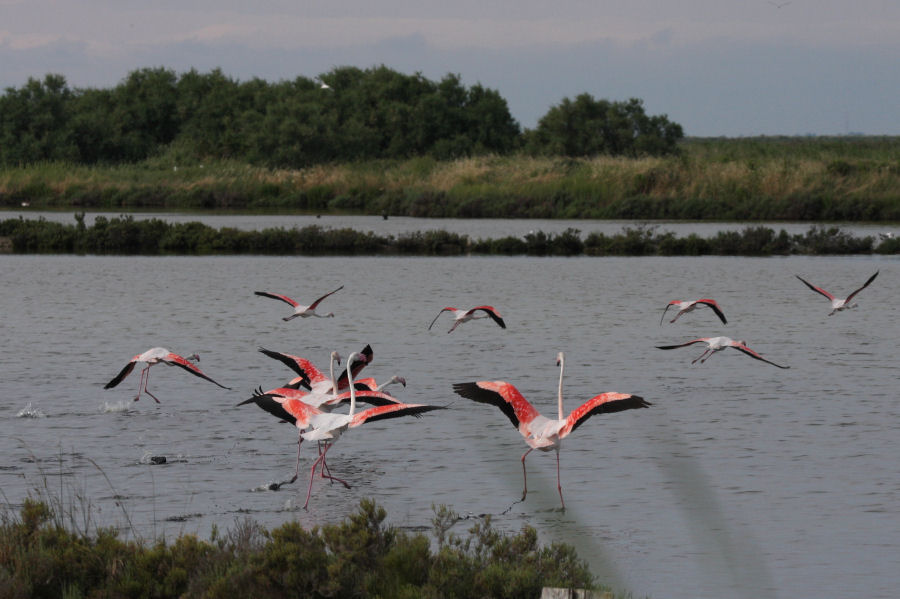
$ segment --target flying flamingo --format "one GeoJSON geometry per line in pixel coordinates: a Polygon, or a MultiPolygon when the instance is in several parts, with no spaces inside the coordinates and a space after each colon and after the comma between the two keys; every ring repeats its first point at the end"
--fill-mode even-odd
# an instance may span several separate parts
{"type": "Polygon", "coordinates": [[[452,333],[458,325],[472,320],[489,317],[495,321],[500,327],[505,329],[506,326],[498,311],[491,306],[484,305],[475,307],[468,310],[464,310],[451,307],[444,307],[434,319],[428,328],[431,329],[433,325],[443,312],[449,311],[453,313],[455,318],[452,326],[447,333],[452,333]],[[485,314],[476,314],[480,311],[485,314]]]}
{"type": "Polygon", "coordinates": [[[552,420],[544,416],[510,383],[503,381],[482,381],[453,384],[454,391],[463,397],[498,407],[519,431],[530,448],[521,457],[524,486],[521,502],[525,500],[527,493],[527,477],[525,462],[527,455],[536,448],[542,451],[556,450],[558,490],[563,509],[565,505],[561,489],[559,470],[559,452],[562,440],[593,415],[647,407],[652,405],[639,396],[613,392],[602,393],[585,402],[565,417],[563,411],[563,396],[562,391],[564,364],[564,352],[559,352],[557,358],[560,374],[558,392],[558,419],[552,420]]]}
{"type": "Polygon", "coordinates": [[[171,366],[178,366],[199,377],[206,379],[224,389],[231,389],[218,383],[204,373],[190,361],[199,361],[199,356],[195,353],[186,358],[161,347],[155,347],[133,357],[112,380],[105,385],[103,389],[109,389],[118,385],[134,368],[137,363],[147,363],[141,372],[138,394],[133,401],[139,401],[141,393],[145,392],[158,403],[161,403],[147,388],[149,381],[149,370],[153,365],[161,362],[171,366]]]}
{"type": "Polygon", "coordinates": [[[841,299],[837,298],[830,293],[819,287],[816,287],[797,275],[795,276],[814,291],[824,296],[831,301],[831,305],[832,309],[828,316],[834,315],[836,312],[857,307],[857,303],[849,304],[853,297],[868,286],[878,275],[880,271],[876,271],[866,282],[863,286],[855,290],[845,299],[841,299]]]}
{"type": "MultiPolygon", "coordinates": [[[[323,413],[314,413],[310,420],[311,430],[301,434],[302,438],[309,440],[324,441],[324,447],[312,465],[307,496],[304,508],[308,507],[314,475],[317,467],[322,464],[321,476],[335,480],[350,488],[346,481],[334,477],[325,475],[325,460],[328,451],[333,445],[348,428],[355,428],[369,422],[412,415],[417,417],[425,412],[444,408],[440,406],[432,406],[420,404],[410,404],[398,403],[370,408],[355,414],[356,406],[357,392],[354,385],[350,385],[350,408],[348,414],[323,413]]],[[[360,354],[352,353],[347,361],[348,377],[352,378],[349,365],[356,359],[361,358],[360,354]]]]}
{"type": "Polygon", "coordinates": [[[723,323],[727,324],[726,317],[719,307],[716,301],[711,299],[699,299],[688,301],[672,300],[665,308],[661,317],[660,324],[661,325],[667,311],[670,307],[675,306],[678,311],[674,318],[669,323],[674,323],[682,314],[690,312],[699,306],[705,305],[711,308],[723,323]]]}
{"type": "Polygon", "coordinates": [[[330,312],[324,315],[316,312],[316,308],[321,301],[340,290],[344,288],[342,286],[320,297],[308,306],[302,305],[293,299],[287,296],[275,293],[259,291],[253,292],[257,295],[274,299],[280,300],[291,305],[294,309],[294,313],[290,316],[282,318],[285,322],[298,317],[307,318],[313,316],[321,318],[334,317],[334,314],[330,312]]]}
{"type": "MultiPolygon", "coordinates": [[[[298,377],[292,380],[290,384],[298,383],[316,393],[330,393],[335,380],[333,372],[333,360],[340,364],[340,356],[336,352],[332,352],[331,376],[327,375],[318,368],[310,361],[301,357],[271,350],[260,347],[259,351],[269,357],[280,361],[296,373],[298,377]]],[[[374,355],[371,346],[367,344],[360,354],[360,358],[349,364],[354,377],[368,364],[372,361],[374,355]]],[[[343,371],[336,380],[338,390],[346,389],[348,385],[347,374],[343,371]]]]}
{"type": "Polygon", "coordinates": [[[762,357],[761,355],[747,346],[745,341],[741,340],[736,341],[726,337],[720,336],[718,337],[711,337],[699,338],[677,345],[661,346],[657,346],[658,349],[669,350],[687,346],[698,343],[706,343],[708,347],[703,353],[691,362],[693,364],[699,360],[702,364],[716,352],[732,347],[756,359],[784,369],[791,368],[788,366],[782,366],[762,357]]]}

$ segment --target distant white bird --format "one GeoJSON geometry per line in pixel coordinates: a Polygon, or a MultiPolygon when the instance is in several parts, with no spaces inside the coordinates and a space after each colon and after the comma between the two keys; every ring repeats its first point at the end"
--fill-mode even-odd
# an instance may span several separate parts
{"type": "Polygon", "coordinates": [[[506,326],[499,312],[491,306],[485,305],[465,310],[452,307],[444,307],[434,319],[428,328],[430,330],[442,313],[449,311],[453,313],[455,318],[453,324],[447,333],[452,333],[458,325],[472,320],[489,317],[495,321],[500,327],[505,329],[506,326]],[[484,312],[480,315],[478,312],[484,312]]]}
{"type": "Polygon", "coordinates": [[[830,316],[840,311],[857,307],[856,303],[851,304],[849,303],[855,295],[868,286],[878,275],[880,271],[876,271],[866,282],[863,286],[855,290],[845,299],[837,298],[830,293],[819,287],[813,285],[797,275],[795,276],[814,291],[821,294],[831,301],[831,305],[832,309],[828,316],[830,316]]]}
{"type": "Polygon", "coordinates": [[[320,297],[308,306],[302,305],[293,299],[285,295],[275,293],[259,291],[253,292],[257,295],[279,300],[289,304],[294,308],[294,312],[291,316],[282,318],[285,322],[298,317],[307,318],[313,316],[321,318],[334,317],[334,314],[330,312],[323,315],[316,312],[317,307],[321,301],[340,290],[343,289],[343,285],[338,288],[320,297]]]}
{"type": "Polygon", "coordinates": [[[112,380],[103,387],[107,390],[118,385],[134,368],[139,363],[147,364],[142,370],[138,393],[133,401],[139,401],[141,393],[145,392],[159,404],[159,400],[147,388],[149,381],[149,369],[154,365],[161,362],[171,366],[179,366],[194,375],[209,381],[224,389],[231,389],[220,384],[205,374],[190,361],[199,361],[199,356],[195,353],[185,358],[162,347],[155,347],[133,357],[112,380]]]}
{"type": "Polygon", "coordinates": [[[327,84],[323,82],[321,82],[320,87],[320,89],[325,90],[332,90],[333,88],[327,84]]]}
{"type": "Polygon", "coordinates": [[[747,346],[745,341],[741,340],[735,340],[722,336],[714,337],[698,338],[681,344],[666,346],[657,346],[658,349],[669,350],[683,347],[698,343],[706,343],[708,347],[703,353],[691,362],[693,364],[699,360],[702,364],[716,352],[732,347],[756,359],[784,369],[791,368],[788,366],[782,366],[764,358],[759,354],[747,346]]]}

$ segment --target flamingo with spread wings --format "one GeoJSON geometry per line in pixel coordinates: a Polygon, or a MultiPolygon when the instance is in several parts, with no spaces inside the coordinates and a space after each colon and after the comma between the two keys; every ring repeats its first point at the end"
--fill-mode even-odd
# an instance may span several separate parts
{"type": "Polygon", "coordinates": [[[563,411],[563,395],[562,390],[564,366],[564,352],[558,352],[557,364],[560,368],[558,395],[558,419],[553,420],[544,416],[510,383],[503,381],[482,381],[453,384],[454,391],[463,397],[498,407],[507,417],[523,437],[529,448],[521,457],[524,486],[521,501],[525,500],[527,493],[527,476],[524,459],[535,449],[556,452],[558,490],[563,509],[565,505],[562,493],[559,470],[559,452],[562,440],[594,415],[647,407],[653,405],[636,395],[613,392],[602,393],[585,402],[565,417],[563,411]]]}
{"type": "Polygon", "coordinates": [[[812,290],[822,295],[831,301],[831,311],[828,316],[834,315],[837,312],[857,307],[856,303],[850,304],[851,300],[861,291],[867,287],[878,275],[880,271],[876,271],[865,283],[863,286],[855,290],[845,299],[837,298],[833,295],[820,287],[815,286],[805,280],[798,275],[794,275],[812,290]]]}
{"type": "Polygon", "coordinates": [[[727,319],[715,300],[709,299],[700,299],[696,300],[689,300],[685,301],[679,300],[671,300],[664,310],[661,317],[660,324],[661,325],[667,311],[670,307],[675,306],[677,310],[675,317],[669,323],[673,323],[683,314],[690,312],[700,306],[707,306],[715,312],[723,324],[727,324],[727,319]]]}
{"type": "Polygon", "coordinates": [[[224,389],[231,389],[220,384],[201,371],[192,361],[199,361],[199,356],[195,353],[185,358],[162,347],[155,347],[133,357],[112,380],[105,385],[104,389],[114,388],[126,377],[127,377],[138,363],[147,364],[142,370],[138,394],[133,400],[137,402],[144,391],[159,404],[159,399],[148,390],[147,386],[149,382],[149,371],[152,366],[158,363],[164,363],[171,366],[178,366],[194,375],[207,380],[224,389]]]}
{"type": "Polygon", "coordinates": [[[320,314],[315,310],[321,301],[340,290],[343,289],[343,285],[338,288],[320,297],[308,306],[300,304],[293,299],[285,295],[275,293],[260,291],[253,292],[257,295],[279,300],[289,304],[294,308],[294,313],[290,316],[282,318],[285,321],[289,321],[297,317],[306,318],[313,316],[323,318],[334,317],[334,314],[330,312],[326,314],[320,314]]]}
{"type": "Polygon", "coordinates": [[[434,319],[428,328],[430,330],[441,314],[448,311],[453,313],[454,317],[454,321],[447,333],[451,333],[461,324],[476,319],[480,319],[489,317],[501,327],[505,329],[506,326],[499,312],[491,306],[485,305],[465,310],[452,307],[444,307],[434,319]]]}
{"type": "MultiPolygon", "coordinates": [[[[332,352],[331,357],[330,375],[325,374],[308,359],[286,353],[270,350],[260,347],[259,351],[269,357],[280,361],[296,373],[298,377],[292,380],[289,384],[297,383],[315,393],[326,394],[332,392],[332,387],[336,383],[338,391],[347,388],[349,383],[346,372],[341,372],[335,381],[333,369],[333,364],[335,360],[340,364],[340,355],[336,352],[332,352]]],[[[349,364],[353,377],[357,376],[361,370],[373,360],[374,354],[371,346],[367,345],[358,355],[361,356],[349,364]]]]}
{"type": "Polygon", "coordinates": [[[788,369],[790,366],[783,366],[773,362],[763,357],[758,353],[747,346],[746,342],[742,340],[735,340],[722,336],[714,337],[697,338],[681,344],[665,346],[657,346],[658,349],[669,350],[684,347],[698,343],[706,343],[708,347],[703,353],[691,362],[693,364],[699,360],[702,364],[716,352],[732,347],[755,359],[762,361],[783,369],[788,369]]]}
{"type": "MultiPolygon", "coordinates": [[[[349,488],[349,484],[342,480],[331,476],[325,476],[325,460],[328,451],[344,432],[351,428],[356,428],[368,422],[405,416],[414,416],[419,417],[422,413],[444,408],[440,406],[432,406],[421,404],[410,404],[398,403],[370,408],[356,414],[357,391],[354,385],[350,385],[350,408],[348,414],[325,413],[314,413],[310,420],[311,429],[301,434],[304,439],[309,440],[324,441],[324,447],[312,465],[307,496],[304,509],[308,506],[314,476],[317,466],[322,465],[322,476],[340,482],[349,488]]],[[[361,358],[360,354],[352,353],[347,361],[348,378],[353,376],[350,370],[350,364],[356,359],[361,358]]]]}

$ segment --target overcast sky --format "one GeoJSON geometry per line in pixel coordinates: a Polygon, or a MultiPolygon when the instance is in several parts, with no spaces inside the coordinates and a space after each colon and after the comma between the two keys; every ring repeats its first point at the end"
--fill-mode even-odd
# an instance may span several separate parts
{"type": "Polygon", "coordinates": [[[90,0],[86,1],[0,0],[0,88],[17,87],[51,72],[64,75],[70,87],[112,87],[134,69],[163,66],[181,73],[193,67],[204,73],[216,67],[240,81],[258,77],[271,81],[305,76],[313,78],[338,66],[352,65],[363,68],[380,65],[437,80],[449,73],[459,74],[465,86],[480,84],[499,91],[522,126],[532,128],[551,106],[584,92],[609,100],[643,99],[648,114],[666,114],[692,136],[722,136],[866,133],[900,135],[900,0],[499,0],[320,0],[240,0],[90,0]]]}

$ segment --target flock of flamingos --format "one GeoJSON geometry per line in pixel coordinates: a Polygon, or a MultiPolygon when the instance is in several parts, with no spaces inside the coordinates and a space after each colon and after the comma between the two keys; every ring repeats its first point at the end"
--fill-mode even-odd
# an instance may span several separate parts
{"type": "MultiPolygon", "coordinates": [[[[253,396],[237,405],[253,403],[282,421],[296,425],[299,435],[296,467],[292,479],[272,484],[273,489],[293,482],[299,477],[300,449],[303,440],[318,442],[318,455],[310,470],[305,509],[308,505],[317,468],[321,477],[350,487],[345,481],[331,475],[325,458],[329,450],[345,431],[373,421],[406,416],[420,417],[422,413],[447,407],[404,403],[382,390],[392,384],[407,385],[404,378],[395,376],[378,386],[374,378],[357,378],[360,372],[374,358],[371,346],[347,356],[345,371],[334,371],[343,358],[335,351],[331,352],[329,369],[327,374],[302,357],[261,348],[260,352],[283,363],[298,375],[283,386],[267,391],[257,390],[253,396]],[[348,413],[337,413],[332,410],[349,402],[348,413]],[[357,412],[356,402],[362,402],[373,406],[357,412]]],[[[562,506],[565,510],[559,471],[559,451],[562,440],[594,415],[648,407],[652,405],[639,396],[625,393],[604,392],[584,402],[566,417],[563,411],[563,393],[564,353],[559,351],[558,419],[551,419],[543,415],[510,383],[503,381],[479,381],[453,384],[453,389],[459,396],[498,407],[519,432],[529,448],[521,457],[523,473],[523,502],[527,495],[526,457],[535,449],[556,452],[557,486],[562,506]]],[[[159,399],[148,390],[149,370],[156,363],[178,366],[225,389],[229,389],[203,373],[193,362],[200,360],[196,353],[185,358],[164,348],[156,347],[134,356],[104,388],[115,388],[139,363],[143,364],[136,402],[144,392],[159,403],[159,399]]],[[[705,342],[707,348],[691,363],[704,362],[715,353],[731,347],[753,358],[781,368],[790,368],[768,360],[747,346],[745,341],[720,336],[698,338],[676,345],[656,346],[665,351],[705,342]]],[[[427,328],[431,329],[444,312],[450,312],[454,318],[448,333],[452,333],[459,325],[475,319],[490,318],[502,328],[506,326],[499,312],[491,306],[483,305],[466,310],[448,307],[442,309],[427,328]]],[[[334,317],[333,313],[321,314],[316,311],[321,301],[344,288],[341,286],[304,306],[286,295],[259,291],[254,294],[286,302],[293,308],[293,313],[282,320],[315,317],[323,318],[334,317]]],[[[677,309],[671,324],[684,314],[706,306],[726,325],[727,319],[716,301],[711,298],[687,301],[673,300],[666,305],[660,320],[661,325],[670,307],[677,309]]],[[[860,287],[844,298],[839,298],[797,276],[799,280],[831,302],[831,314],[858,306],[851,301],[879,275],[877,271],[860,287]]]]}

